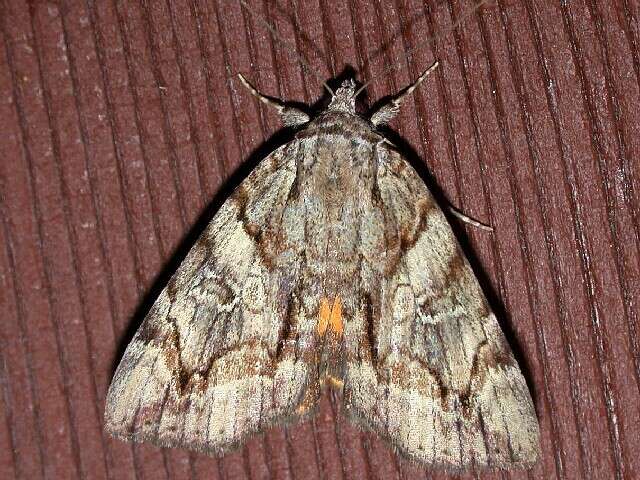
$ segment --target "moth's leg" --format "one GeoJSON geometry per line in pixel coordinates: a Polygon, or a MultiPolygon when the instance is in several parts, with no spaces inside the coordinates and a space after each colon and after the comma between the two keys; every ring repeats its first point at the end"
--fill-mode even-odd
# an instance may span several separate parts
{"type": "Polygon", "coordinates": [[[411,94],[439,64],[437,60],[433,65],[426,70],[417,78],[415,82],[407,87],[387,103],[379,108],[371,117],[371,122],[376,126],[388,123],[392,119],[396,116],[399,111],[400,106],[405,97],[411,94]]]}
{"type": "Polygon", "coordinates": [[[449,203],[449,211],[455,216],[464,222],[471,225],[486,231],[493,232],[493,228],[492,227],[470,217],[464,214],[451,205],[449,203]]]}
{"type": "Polygon", "coordinates": [[[304,112],[296,108],[288,106],[277,100],[266,96],[258,91],[246,80],[242,74],[237,74],[241,82],[250,92],[253,95],[265,104],[276,109],[282,120],[285,126],[294,126],[301,125],[308,122],[311,118],[304,112]]]}

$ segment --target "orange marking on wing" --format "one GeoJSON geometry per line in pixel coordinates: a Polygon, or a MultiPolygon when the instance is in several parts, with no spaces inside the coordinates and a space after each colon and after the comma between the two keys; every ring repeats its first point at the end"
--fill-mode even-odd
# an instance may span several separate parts
{"type": "Polygon", "coordinates": [[[343,334],[342,310],[341,305],[341,301],[338,295],[334,300],[329,321],[330,326],[333,331],[339,334],[343,334]]]}
{"type": "Polygon", "coordinates": [[[329,323],[331,315],[331,310],[329,304],[328,298],[323,297],[320,302],[319,315],[318,325],[317,328],[318,334],[322,336],[325,332],[329,323]]]}
{"type": "Polygon", "coordinates": [[[327,376],[326,378],[331,386],[337,389],[341,389],[344,387],[344,383],[341,379],[331,376],[327,376]]]}

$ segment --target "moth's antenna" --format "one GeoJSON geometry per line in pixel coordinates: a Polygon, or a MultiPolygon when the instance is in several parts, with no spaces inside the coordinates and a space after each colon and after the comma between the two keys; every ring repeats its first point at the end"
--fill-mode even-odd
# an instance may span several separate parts
{"type": "MultiPolygon", "coordinates": [[[[449,33],[457,28],[462,23],[473,14],[475,14],[481,6],[490,0],[480,0],[474,7],[470,9],[459,18],[449,27],[442,31],[427,37],[412,48],[406,51],[405,53],[408,57],[413,52],[428,43],[433,43],[437,39],[449,33]]],[[[390,72],[397,70],[400,66],[400,64],[394,64],[383,70],[378,75],[378,77],[390,72]]],[[[363,90],[375,80],[375,78],[373,78],[361,86],[356,95],[363,91],[363,90]]]]}
{"type": "Polygon", "coordinates": [[[271,32],[274,38],[291,53],[295,55],[299,63],[318,80],[331,95],[333,98],[335,94],[325,81],[320,77],[303,57],[297,53],[295,46],[287,42],[281,38],[277,30],[266,20],[260,15],[252,10],[250,6],[243,0],[239,0],[240,5],[248,11],[252,15],[271,32]]]}

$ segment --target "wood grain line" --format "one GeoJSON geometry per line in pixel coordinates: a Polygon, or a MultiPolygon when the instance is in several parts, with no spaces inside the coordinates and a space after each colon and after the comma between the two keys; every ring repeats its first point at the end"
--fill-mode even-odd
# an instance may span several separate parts
{"type": "Polygon", "coordinates": [[[87,0],[86,4],[96,55],[97,62],[100,70],[101,76],[100,80],[105,99],[107,119],[111,136],[111,140],[116,159],[115,166],[117,173],[117,177],[119,181],[118,186],[126,222],[127,226],[126,231],[127,243],[134,261],[134,273],[139,293],[143,283],[144,275],[141,266],[141,259],[132,224],[132,215],[124,191],[130,191],[126,176],[123,173],[124,163],[122,152],[119,146],[122,142],[120,138],[116,122],[114,116],[114,106],[104,54],[105,48],[102,36],[96,27],[98,20],[97,15],[92,0],[87,0]]]}
{"type": "Polygon", "coordinates": [[[176,27],[177,20],[173,2],[166,0],[166,7],[170,17],[172,46],[179,70],[180,84],[182,92],[183,107],[188,113],[190,137],[193,141],[196,158],[198,176],[197,181],[201,199],[201,208],[206,207],[207,195],[211,190],[206,177],[204,164],[205,162],[202,144],[202,140],[196,127],[196,121],[192,99],[193,95],[184,61],[184,49],[180,42],[176,27]]]}
{"type": "MultiPolygon", "coordinates": [[[[625,462],[621,449],[619,435],[617,429],[617,416],[615,405],[619,403],[613,400],[611,371],[606,353],[605,336],[598,318],[600,309],[597,301],[591,260],[590,247],[582,226],[583,222],[580,217],[578,182],[574,182],[574,172],[567,176],[568,184],[572,186],[571,190],[572,209],[575,213],[576,234],[581,252],[582,268],[591,309],[592,331],[595,338],[596,350],[605,400],[610,441],[613,448],[613,456],[616,466],[616,477],[621,479],[624,474],[625,462]]],[[[592,146],[594,142],[594,153],[596,157],[600,157],[600,146],[594,138],[597,128],[594,124],[592,106],[587,89],[585,88],[584,69],[579,59],[581,55],[579,44],[573,32],[570,16],[565,6],[561,5],[564,28],[570,39],[570,45],[573,56],[573,61],[577,68],[580,80],[581,96],[590,118],[590,124],[589,129],[591,133],[592,146]]],[[[567,169],[572,169],[570,159],[567,163],[567,169]]]]}
{"type": "Polygon", "coordinates": [[[160,107],[162,115],[162,136],[163,142],[167,149],[170,160],[170,168],[175,189],[177,193],[180,217],[183,227],[187,226],[188,213],[185,204],[185,194],[181,186],[179,170],[180,170],[179,159],[177,158],[175,132],[172,128],[166,103],[160,87],[166,88],[166,83],[162,78],[162,73],[159,67],[161,59],[154,41],[158,37],[157,33],[152,31],[151,19],[152,15],[146,0],[141,2],[140,7],[144,13],[142,16],[143,20],[143,27],[146,34],[146,48],[149,52],[151,69],[153,76],[154,86],[160,93],[158,94],[160,107]]]}
{"type": "MultiPolygon", "coordinates": [[[[87,312],[87,299],[84,290],[81,286],[87,280],[82,278],[81,270],[79,266],[78,242],[74,230],[70,225],[70,211],[69,199],[71,195],[62,173],[63,165],[60,155],[56,155],[56,162],[59,177],[62,187],[68,232],[73,255],[72,260],[76,274],[75,281],[75,287],[79,294],[82,314],[82,324],[87,342],[87,362],[89,366],[90,380],[94,397],[94,413],[99,426],[102,421],[102,413],[99,409],[99,404],[97,400],[99,396],[96,380],[96,368],[90,353],[92,343],[91,338],[91,331],[88,327],[89,319],[87,312]]],[[[79,84],[72,51],[69,44],[67,29],[65,22],[65,15],[60,13],[60,21],[65,48],[68,53],[69,72],[73,90],[72,95],[75,101],[75,108],[84,155],[84,164],[87,171],[91,171],[88,162],[88,140],[86,128],[83,122],[79,101],[79,84]]],[[[107,287],[112,331],[115,337],[115,329],[113,322],[116,317],[112,287],[113,281],[112,276],[106,265],[107,253],[103,234],[104,230],[97,211],[94,185],[92,175],[88,175],[94,217],[98,225],[102,272],[107,278],[107,287]]],[[[100,437],[105,473],[109,478],[109,465],[113,462],[108,458],[109,454],[102,429],[100,437]]],[[[51,115],[53,123],[52,133],[55,137],[59,135],[57,126],[51,115]]]]}
{"type": "MultiPolygon", "coordinates": [[[[59,327],[59,320],[54,313],[54,302],[52,293],[51,268],[48,257],[45,253],[43,227],[43,219],[40,206],[35,189],[35,179],[33,159],[30,153],[30,139],[28,133],[28,122],[24,113],[23,104],[24,100],[17,85],[17,80],[15,76],[16,71],[13,65],[11,47],[7,44],[9,62],[11,66],[12,80],[14,87],[14,97],[20,121],[21,132],[30,185],[30,192],[32,199],[32,212],[37,224],[38,240],[37,245],[38,253],[43,265],[43,281],[45,288],[48,308],[53,329],[57,359],[60,366],[62,379],[61,384],[62,389],[66,423],[71,433],[70,443],[71,443],[73,469],[78,475],[80,471],[80,464],[77,446],[77,435],[75,431],[72,412],[68,394],[68,367],[62,348],[59,327]]],[[[48,454],[48,448],[41,442],[41,427],[38,436],[43,464],[43,476],[47,471],[47,461],[53,460],[48,454]]],[[[38,58],[36,62],[39,72],[41,71],[38,58]]],[[[31,12],[27,12],[30,22],[32,17],[31,12]]],[[[29,369],[32,370],[31,358],[29,369]]],[[[33,32],[33,24],[30,24],[31,29],[33,32]]],[[[39,406],[39,401],[33,403],[39,406]]]]}
{"type": "MultiPolygon", "coordinates": [[[[553,80],[551,73],[544,59],[543,41],[541,32],[537,18],[539,18],[530,2],[526,3],[531,27],[535,37],[536,52],[545,80],[547,103],[555,133],[555,142],[559,149],[562,162],[565,192],[569,205],[574,234],[579,237],[582,229],[576,216],[576,197],[575,188],[568,177],[566,153],[563,147],[561,127],[559,123],[558,114],[553,97],[554,93],[550,90],[553,80]]],[[[589,449],[585,438],[586,426],[581,423],[578,412],[579,408],[577,404],[581,396],[576,379],[576,367],[567,332],[569,321],[566,302],[557,292],[561,292],[562,277],[554,259],[558,257],[555,243],[549,235],[550,260],[554,273],[556,300],[562,321],[563,343],[571,374],[571,384],[572,400],[576,425],[579,434],[580,444],[581,462],[587,476],[593,476],[591,457],[588,453],[589,449]]],[[[578,255],[584,262],[585,248],[579,238],[575,238],[579,250],[578,255]]],[[[546,226],[545,230],[550,231],[546,226]]]]}
{"type": "MultiPolygon", "coordinates": [[[[534,262],[531,254],[531,250],[523,222],[523,216],[521,212],[526,211],[519,200],[521,194],[515,181],[516,177],[513,162],[514,153],[511,147],[507,160],[510,175],[509,182],[517,220],[517,227],[521,253],[527,279],[526,286],[529,309],[536,326],[536,349],[541,362],[544,381],[544,399],[546,403],[548,413],[557,411],[553,394],[550,387],[551,383],[549,356],[544,339],[544,334],[537,305],[540,294],[535,281],[535,276],[532,266],[534,262]]],[[[519,113],[524,126],[527,143],[527,150],[531,161],[535,162],[535,153],[532,145],[534,136],[529,116],[527,115],[528,107],[523,77],[518,64],[513,37],[507,17],[506,10],[499,0],[497,4],[500,11],[500,20],[505,34],[511,75],[514,80],[516,93],[519,105],[519,113]]],[[[553,446],[555,470],[557,478],[566,478],[561,456],[564,449],[559,433],[560,429],[554,415],[550,415],[549,419],[552,432],[551,439],[553,446]]],[[[503,123],[506,116],[496,83],[498,73],[489,56],[489,60],[492,77],[492,89],[495,93],[500,111],[499,117],[503,123]]],[[[502,124],[501,131],[503,137],[507,137],[507,127],[502,124]]],[[[485,23],[481,22],[483,33],[487,36],[485,23]]]]}
{"type": "MultiPolygon", "coordinates": [[[[6,253],[10,269],[9,274],[12,278],[12,292],[17,311],[18,329],[18,336],[25,349],[26,364],[28,376],[29,390],[35,419],[38,459],[27,459],[23,461],[34,460],[37,464],[36,469],[40,471],[42,478],[44,478],[45,472],[44,466],[45,452],[43,447],[41,429],[41,419],[35,387],[34,375],[32,365],[29,342],[27,338],[24,317],[24,313],[17,281],[15,263],[12,247],[11,234],[7,222],[8,217],[5,211],[2,198],[0,196],[0,221],[2,222],[3,234],[5,241],[6,253]]],[[[2,354],[2,381],[6,407],[5,417],[9,423],[13,418],[12,411],[14,407],[11,400],[9,378],[7,374],[6,361],[3,347],[2,354]]],[[[20,455],[15,437],[15,430],[10,422],[9,429],[11,433],[13,469],[16,473],[16,478],[23,476],[20,455]]]]}
{"type": "Polygon", "coordinates": [[[142,127],[140,117],[140,101],[136,90],[138,86],[135,80],[135,76],[132,65],[133,60],[130,48],[130,40],[127,34],[124,18],[118,3],[114,1],[112,5],[117,19],[118,33],[122,44],[128,80],[127,85],[129,92],[133,99],[134,105],[134,116],[136,129],[140,138],[140,148],[144,168],[145,178],[145,184],[151,200],[151,210],[153,227],[161,258],[167,258],[168,248],[160,230],[159,222],[159,213],[157,209],[158,200],[154,194],[151,184],[151,177],[149,171],[149,159],[146,150],[146,140],[145,129],[142,127]]]}
{"type": "MultiPolygon", "coordinates": [[[[190,8],[191,17],[195,25],[197,33],[197,47],[201,57],[205,80],[209,116],[212,130],[218,131],[222,125],[217,113],[218,107],[215,100],[213,82],[211,72],[209,67],[210,61],[207,49],[205,45],[204,31],[204,27],[200,19],[201,15],[200,11],[197,7],[197,0],[190,0],[189,4],[190,8]]],[[[223,142],[216,142],[218,152],[217,157],[219,160],[218,166],[221,171],[220,179],[216,180],[217,187],[229,174],[229,167],[230,163],[223,142]]],[[[207,190],[207,195],[211,196],[213,192],[212,190],[207,190]]]]}
{"type": "MultiPolygon", "coordinates": [[[[580,49],[571,17],[565,6],[562,7],[565,27],[570,38],[575,63],[578,70],[582,95],[589,118],[589,128],[596,156],[600,178],[598,183],[606,200],[606,210],[608,221],[609,232],[612,238],[612,254],[620,286],[625,289],[625,281],[621,273],[619,242],[617,237],[613,209],[612,200],[604,182],[603,149],[601,142],[602,134],[596,120],[597,116],[593,99],[587,86],[585,68],[581,60],[584,56],[580,49]]],[[[617,426],[618,422],[617,406],[622,402],[613,398],[615,394],[612,384],[610,361],[606,357],[608,348],[605,344],[604,334],[600,332],[601,327],[598,323],[594,323],[594,327],[603,379],[605,399],[607,406],[609,432],[612,444],[617,478],[624,478],[628,461],[625,456],[617,426]]],[[[594,315],[603,310],[598,307],[593,280],[588,283],[593,290],[591,294],[593,303],[594,315]]],[[[625,308],[625,322],[630,326],[630,321],[627,308],[625,308]]],[[[589,265],[585,265],[585,274],[593,270],[589,265]]],[[[634,376],[636,388],[640,387],[637,376],[634,376]]],[[[609,68],[605,62],[605,77],[609,68]]]]}
{"type": "MultiPolygon", "coordinates": [[[[636,388],[640,394],[640,339],[635,329],[634,321],[638,316],[631,296],[623,259],[623,250],[625,246],[618,235],[615,216],[616,204],[616,198],[614,188],[606,188],[612,184],[611,179],[607,179],[602,189],[607,199],[607,211],[610,231],[613,238],[612,253],[616,263],[617,274],[621,283],[624,309],[629,335],[630,348],[634,356],[636,388]]],[[[619,150],[620,166],[620,171],[623,177],[623,184],[631,186],[626,166],[631,161],[622,125],[623,113],[620,108],[617,100],[619,96],[613,80],[613,69],[609,60],[609,47],[601,20],[601,15],[595,2],[591,0],[588,5],[593,23],[598,33],[596,37],[603,51],[603,67],[605,78],[605,87],[608,95],[607,103],[615,128],[615,139],[619,150]]],[[[638,205],[632,189],[629,195],[623,196],[623,200],[631,214],[636,251],[640,251],[640,228],[634,205],[638,205]]],[[[589,110],[592,115],[592,123],[597,126],[597,113],[593,105],[592,95],[585,89],[590,101],[591,106],[589,110]]],[[[602,152],[598,157],[601,179],[605,181],[606,167],[602,152]]],[[[581,70],[585,70],[582,65],[581,70]]],[[[583,77],[587,77],[585,72],[583,77]]]]}

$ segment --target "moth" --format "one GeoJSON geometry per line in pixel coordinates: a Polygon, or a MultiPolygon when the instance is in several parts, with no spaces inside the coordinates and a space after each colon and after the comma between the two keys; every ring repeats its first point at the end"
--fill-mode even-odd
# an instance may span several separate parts
{"type": "Polygon", "coordinates": [[[418,174],[378,129],[398,113],[401,103],[425,78],[435,64],[412,84],[366,119],[356,113],[356,84],[352,79],[341,83],[325,110],[312,119],[305,112],[259,93],[241,77],[253,95],[277,110],[285,126],[297,128],[292,139],[268,155],[224,203],[155,302],[125,352],[108,392],[105,417],[106,430],[115,437],[218,454],[239,446],[248,437],[271,426],[311,417],[325,387],[338,390],[346,414],[360,427],[378,432],[400,455],[423,465],[459,469],[465,468],[531,466],[539,454],[539,428],[529,390],[498,323],[446,219],[418,174]]]}

